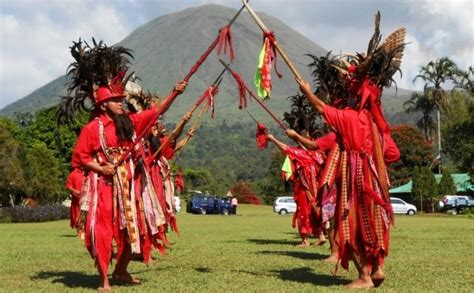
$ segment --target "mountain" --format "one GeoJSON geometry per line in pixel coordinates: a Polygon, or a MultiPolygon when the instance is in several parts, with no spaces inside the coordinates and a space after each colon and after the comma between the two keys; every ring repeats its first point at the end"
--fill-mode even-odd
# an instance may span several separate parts
{"type": "MultiPolygon", "coordinates": [[[[231,17],[236,13],[235,9],[213,4],[209,4],[184,10],[176,13],[161,16],[141,26],[117,44],[133,50],[135,59],[130,69],[140,77],[143,88],[152,92],[158,92],[160,96],[166,96],[176,81],[183,77],[218,34],[218,29],[228,23],[231,17]]],[[[257,57],[261,48],[262,32],[247,13],[243,12],[232,26],[232,37],[236,58],[231,66],[243,76],[249,87],[253,88],[253,77],[256,67],[257,57]]],[[[307,64],[311,61],[305,54],[310,53],[319,56],[328,52],[276,18],[259,12],[260,16],[270,29],[275,30],[278,41],[306,80],[312,80],[307,64]]],[[[215,78],[222,68],[214,51],[191,79],[187,92],[177,99],[166,114],[167,119],[174,120],[182,116],[215,78]]],[[[43,107],[52,106],[59,101],[59,95],[65,95],[64,83],[67,77],[61,76],[18,101],[9,105],[0,111],[0,115],[13,116],[14,112],[34,112],[43,107]]],[[[288,102],[285,98],[298,92],[297,86],[292,75],[282,59],[278,58],[278,70],[284,75],[280,81],[273,73],[273,91],[268,106],[280,117],[288,108],[288,102]]],[[[227,76],[221,84],[220,93],[216,100],[216,118],[229,121],[248,120],[248,116],[238,111],[238,100],[235,82],[227,76]]],[[[397,97],[394,90],[388,89],[385,94],[384,103],[389,111],[397,112],[401,109],[401,105],[410,95],[409,91],[399,89],[397,97]]],[[[255,116],[265,121],[270,118],[254,103],[250,103],[248,110],[255,116]]],[[[221,53],[221,59],[229,59],[221,53]]]]}

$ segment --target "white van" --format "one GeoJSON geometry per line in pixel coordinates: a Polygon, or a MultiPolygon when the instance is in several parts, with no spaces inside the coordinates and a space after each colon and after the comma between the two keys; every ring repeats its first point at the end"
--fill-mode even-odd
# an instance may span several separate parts
{"type": "Polygon", "coordinates": [[[288,196],[286,197],[277,197],[274,202],[273,205],[273,210],[275,213],[279,213],[280,215],[284,215],[288,213],[292,213],[296,212],[296,204],[293,198],[293,197],[288,196]]]}

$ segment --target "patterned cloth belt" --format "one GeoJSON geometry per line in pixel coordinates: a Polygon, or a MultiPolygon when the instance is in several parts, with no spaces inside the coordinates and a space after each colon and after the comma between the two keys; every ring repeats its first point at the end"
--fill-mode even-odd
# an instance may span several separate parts
{"type": "MultiPolygon", "coordinates": [[[[132,172],[131,176],[129,176],[127,168],[125,163],[117,167],[116,172],[113,177],[113,210],[114,222],[115,224],[118,216],[120,229],[125,228],[127,229],[128,242],[130,242],[132,253],[140,253],[140,243],[138,227],[137,211],[134,193],[133,178],[132,180],[132,186],[130,186],[129,177],[133,177],[133,168],[134,170],[133,162],[129,159],[130,169],[132,172]]],[[[114,164],[120,159],[127,150],[127,147],[107,147],[105,141],[106,141],[105,137],[104,126],[101,120],[99,118],[99,129],[100,143],[103,151],[109,163],[114,164]]]]}

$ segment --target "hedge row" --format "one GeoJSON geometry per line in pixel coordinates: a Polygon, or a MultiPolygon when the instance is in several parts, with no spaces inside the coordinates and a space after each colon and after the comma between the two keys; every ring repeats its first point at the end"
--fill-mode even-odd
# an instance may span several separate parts
{"type": "Polygon", "coordinates": [[[29,207],[19,206],[3,208],[0,208],[0,222],[11,222],[15,223],[34,222],[41,222],[58,220],[65,219],[69,219],[69,208],[61,205],[48,205],[36,207],[35,208],[29,207]]]}

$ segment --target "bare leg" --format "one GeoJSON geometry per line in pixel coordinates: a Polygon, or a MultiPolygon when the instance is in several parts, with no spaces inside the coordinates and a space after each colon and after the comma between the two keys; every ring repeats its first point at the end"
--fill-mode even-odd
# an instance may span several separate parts
{"type": "Polygon", "coordinates": [[[302,242],[296,245],[296,246],[301,247],[306,247],[310,245],[307,235],[303,235],[301,236],[302,238],[302,242]]]}
{"type": "Polygon", "coordinates": [[[383,271],[383,266],[378,263],[380,262],[376,261],[374,263],[371,277],[375,287],[379,287],[381,284],[385,279],[385,275],[383,271]]]}
{"type": "Polygon", "coordinates": [[[100,278],[101,278],[101,285],[98,289],[98,291],[108,291],[112,289],[111,285],[110,285],[108,277],[107,272],[102,272],[100,265],[97,264],[97,266],[100,278]]]}
{"type": "Polygon", "coordinates": [[[328,231],[328,235],[330,246],[331,255],[323,261],[327,262],[332,263],[337,263],[337,262],[339,258],[339,248],[335,240],[334,229],[329,229],[328,231]]]}
{"type": "Polygon", "coordinates": [[[322,246],[326,241],[326,239],[322,230],[322,228],[319,232],[318,241],[316,243],[317,246],[322,246]]]}
{"type": "Polygon", "coordinates": [[[361,256],[354,253],[352,253],[352,258],[355,265],[359,273],[359,278],[356,280],[344,286],[347,288],[353,288],[357,289],[372,288],[374,287],[374,282],[373,284],[370,274],[371,276],[371,269],[365,258],[361,256]]]}
{"type": "Polygon", "coordinates": [[[131,259],[132,254],[130,245],[127,245],[122,255],[119,260],[118,260],[114,271],[112,275],[112,278],[117,281],[123,282],[127,284],[133,284],[131,285],[139,284],[141,283],[139,279],[132,277],[128,271],[127,270],[128,265],[131,259]]]}

